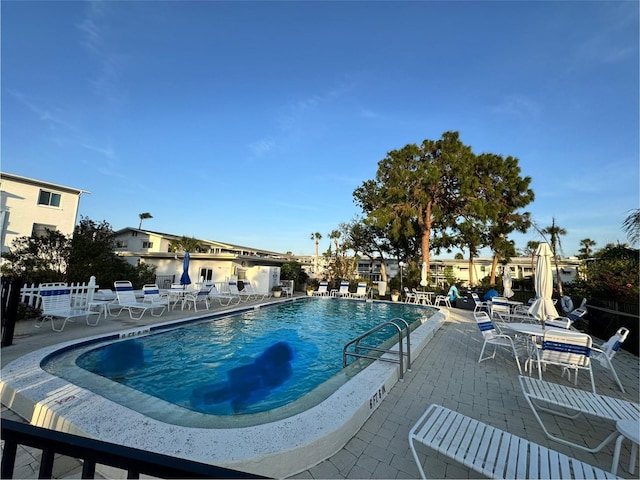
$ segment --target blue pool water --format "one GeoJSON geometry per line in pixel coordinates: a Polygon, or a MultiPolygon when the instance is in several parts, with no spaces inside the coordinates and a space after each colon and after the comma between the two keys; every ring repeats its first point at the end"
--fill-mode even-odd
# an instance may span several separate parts
{"type": "MultiPolygon", "coordinates": [[[[75,358],[76,366],[129,388],[197,413],[222,416],[265,412],[294,402],[333,377],[343,369],[342,349],[345,343],[382,322],[399,317],[410,323],[426,319],[434,313],[433,309],[398,304],[327,299],[307,299],[275,306],[262,308],[230,316],[209,319],[149,335],[86,348],[75,358]]],[[[377,344],[398,333],[388,327],[371,340],[377,344]]],[[[58,375],[55,357],[42,367],[58,375]]]]}

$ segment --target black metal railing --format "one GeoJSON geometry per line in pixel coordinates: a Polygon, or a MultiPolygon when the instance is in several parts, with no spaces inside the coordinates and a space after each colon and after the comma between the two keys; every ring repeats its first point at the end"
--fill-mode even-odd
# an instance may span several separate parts
{"type": "Polygon", "coordinates": [[[127,478],[139,478],[141,474],[164,478],[267,478],[244,472],[146,451],[34,426],[2,418],[1,425],[1,434],[4,445],[0,473],[2,479],[13,478],[17,451],[17,446],[28,446],[42,451],[38,478],[52,478],[55,454],[58,454],[82,460],[82,478],[95,478],[96,464],[119,468],[128,471],[127,478]]]}

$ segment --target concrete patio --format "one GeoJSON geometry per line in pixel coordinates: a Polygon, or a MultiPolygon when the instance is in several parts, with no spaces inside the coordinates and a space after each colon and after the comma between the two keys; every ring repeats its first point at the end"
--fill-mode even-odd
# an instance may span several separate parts
{"type": "MultiPolygon", "coordinates": [[[[290,478],[418,478],[418,472],[410,451],[407,437],[409,429],[430,403],[438,403],[459,412],[609,471],[613,454],[613,443],[594,455],[547,440],[520,391],[517,368],[512,358],[499,351],[495,359],[478,364],[477,360],[482,344],[482,339],[470,311],[453,308],[448,320],[418,357],[413,359],[412,371],[405,374],[405,380],[396,384],[356,435],[333,456],[290,478]]],[[[30,321],[18,324],[13,345],[2,349],[2,365],[31,351],[61,342],[142,325],[156,324],[185,316],[184,312],[175,311],[156,319],[146,314],[141,321],[131,321],[125,312],[117,317],[103,318],[97,327],[90,327],[79,321],[67,325],[62,333],[51,332],[49,325],[37,330],[30,321]]],[[[623,394],[609,373],[597,363],[594,368],[598,393],[635,402],[640,400],[638,358],[622,349],[614,358],[613,363],[627,392],[623,394]]],[[[554,417],[558,427],[571,439],[585,439],[592,444],[594,439],[603,438],[612,426],[594,419],[579,418],[575,421],[554,417]]],[[[423,449],[421,453],[427,475],[432,478],[477,478],[475,472],[423,449]]],[[[37,478],[38,454],[24,448],[19,453],[14,478],[37,478]]],[[[55,478],[79,478],[81,469],[77,460],[67,458],[56,461],[55,478]]],[[[627,472],[630,454],[630,443],[624,441],[617,475],[627,478],[638,478],[638,474],[627,472]]],[[[544,375],[545,380],[568,384],[566,378],[561,378],[558,371],[550,368],[544,375]]],[[[581,374],[578,388],[589,389],[588,375],[581,374]]],[[[3,406],[2,418],[18,418],[3,406]]],[[[216,312],[225,308],[215,307],[216,312]]]]}

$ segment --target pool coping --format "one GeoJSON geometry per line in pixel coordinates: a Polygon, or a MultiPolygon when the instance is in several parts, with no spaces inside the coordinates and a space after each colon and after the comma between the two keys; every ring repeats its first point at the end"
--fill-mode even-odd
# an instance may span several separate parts
{"type": "MultiPolygon", "coordinates": [[[[113,337],[129,337],[195,320],[188,318],[141,328],[125,329],[116,333],[97,335],[80,341],[74,340],[41,349],[14,360],[0,371],[0,399],[2,403],[34,425],[98,439],[131,447],[272,477],[281,478],[304,471],[336,453],[355,435],[398,380],[398,365],[379,361],[374,362],[322,402],[306,411],[281,420],[256,426],[228,429],[211,429],[177,426],[152,419],[48,373],[39,367],[43,359],[55,352],[78,344],[113,337]]],[[[448,317],[448,310],[444,307],[411,333],[412,357],[416,357],[448,317]]],[[[237,310],[249,310],[255,307],[244,307],[237,310]]],[[[226,311],[226,315],[238,313],[226,311]]]]}

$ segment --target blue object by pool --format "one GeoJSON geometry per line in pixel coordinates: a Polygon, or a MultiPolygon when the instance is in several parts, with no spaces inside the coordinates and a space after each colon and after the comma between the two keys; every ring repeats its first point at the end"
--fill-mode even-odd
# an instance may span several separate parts
{"type": "Polygon", "coordinates": [[[293,348],[287,342],[277,342],[268,348],[250,364],[241,366],[227,371],[228,381],[223,383],[205,386],[195,389],[190,402],[199,410],[208,404],[214,404],[229,401],[234,412],[240,412],[247,406],[262,400],[270,394],[272,390],[282,385],[292,374],[292,362],[295,356],[293,348]]]}

